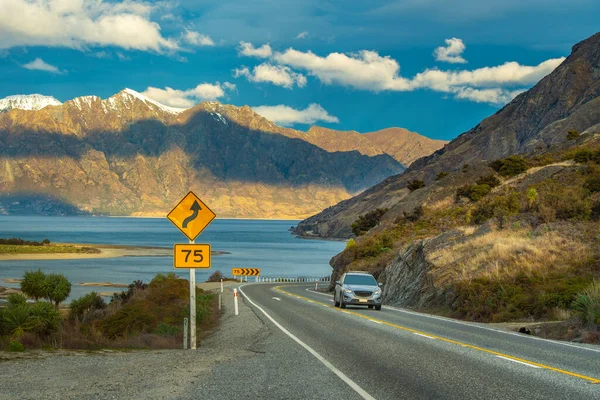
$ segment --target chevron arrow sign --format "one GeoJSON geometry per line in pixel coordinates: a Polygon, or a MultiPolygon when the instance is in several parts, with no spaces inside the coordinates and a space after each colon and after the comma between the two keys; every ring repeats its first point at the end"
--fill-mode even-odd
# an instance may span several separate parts
{"type": "Polygon", "coordinates": [[[260,269],[256,268],[233,268],[232,271],[232,275],[235,276],[241,276],[245,275],[254,276],[260,276],[260,269]]]}

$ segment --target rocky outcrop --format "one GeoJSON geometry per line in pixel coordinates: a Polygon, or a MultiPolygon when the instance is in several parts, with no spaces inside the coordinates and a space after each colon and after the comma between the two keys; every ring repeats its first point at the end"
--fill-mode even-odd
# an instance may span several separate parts
{"type": "Polygon", "coordinates": [[[346,238],[351,235],[351,225],[359,215],[377,208],[403,208],[403,203],[408,193],[406,187],[409,182],[416,179],[423,180],[429,186],[439,173],[460,170],[466,165],[480,164],[516,154],[540,153],[567,144],[567,131],[585,132],[589,138],[597,133],[600,122],[600,32],[593,36],[574,46],[571,54],[564,62],[527,92],[521,94],[500,110],[429,156],[418,159],[403,174],[387,178],[379,184],[314,216],[302,221],[294,231],[299,235],[309,234],[324,237],[346,238]]]}
{"type": "Polygon", "coordinates": [[[422,157],[427,156],[444,147],[449,142],[440,140],[434,140],[402,128],[388,128],[381,130],[364,134],[364,136],[381,150],[395,158],[399,162],[408,167],[416,160],[422,157]]]}

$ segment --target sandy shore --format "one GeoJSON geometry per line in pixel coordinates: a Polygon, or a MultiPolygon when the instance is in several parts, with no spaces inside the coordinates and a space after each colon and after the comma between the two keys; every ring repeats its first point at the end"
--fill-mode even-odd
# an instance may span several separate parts
{"type": "MultiPolygon", "coordinates": [[[[123,257],[165,257],[173,255],[173,248],[134,246],[108,245],[85,244],[59,243],[65,245],[80,247],[91,247],[99,250],[99,253],[2,253],[0,255],[0,261],[23,260],[56,260],[79,259],[114,258],[123,257]]],[[[212,256],[216,256],[230,253],[219,251],[211,251],[212,256]]]]}

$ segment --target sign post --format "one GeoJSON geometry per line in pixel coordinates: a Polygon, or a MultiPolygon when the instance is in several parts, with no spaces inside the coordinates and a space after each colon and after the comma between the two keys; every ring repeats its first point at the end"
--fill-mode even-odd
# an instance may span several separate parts
{"type": "Polygon", "coordinates": [[[195,239],[214,219],[217,215],[197,197],[191,190],[170,212],[167,217],[189,240],[189,244],[176,244],[174,247],[174,268],[189,268],[190,296],[190,349],[196,349],[196,277],[195,268],[210,268],[210,260],[211,252],[209,244],[195,244],[195,239]]]}

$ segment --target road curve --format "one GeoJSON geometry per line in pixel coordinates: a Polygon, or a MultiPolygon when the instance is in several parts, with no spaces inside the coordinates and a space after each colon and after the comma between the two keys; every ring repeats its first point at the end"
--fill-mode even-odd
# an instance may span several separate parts
{"type": "Polygon", "coordinates": [[[247,284],[240,287],[242,294],[259,315],[263,313],[272,329],[285,331],[290,346],[299,346],[316,358],[335,376],[360,398],[393,399],[600,399],[600,350],[544,340],[437,317],[388,308],[378,311],[361,308],[349,308],[345,310],[334,308],[331,296],[309,290],[314,285],[247,284]]]}

